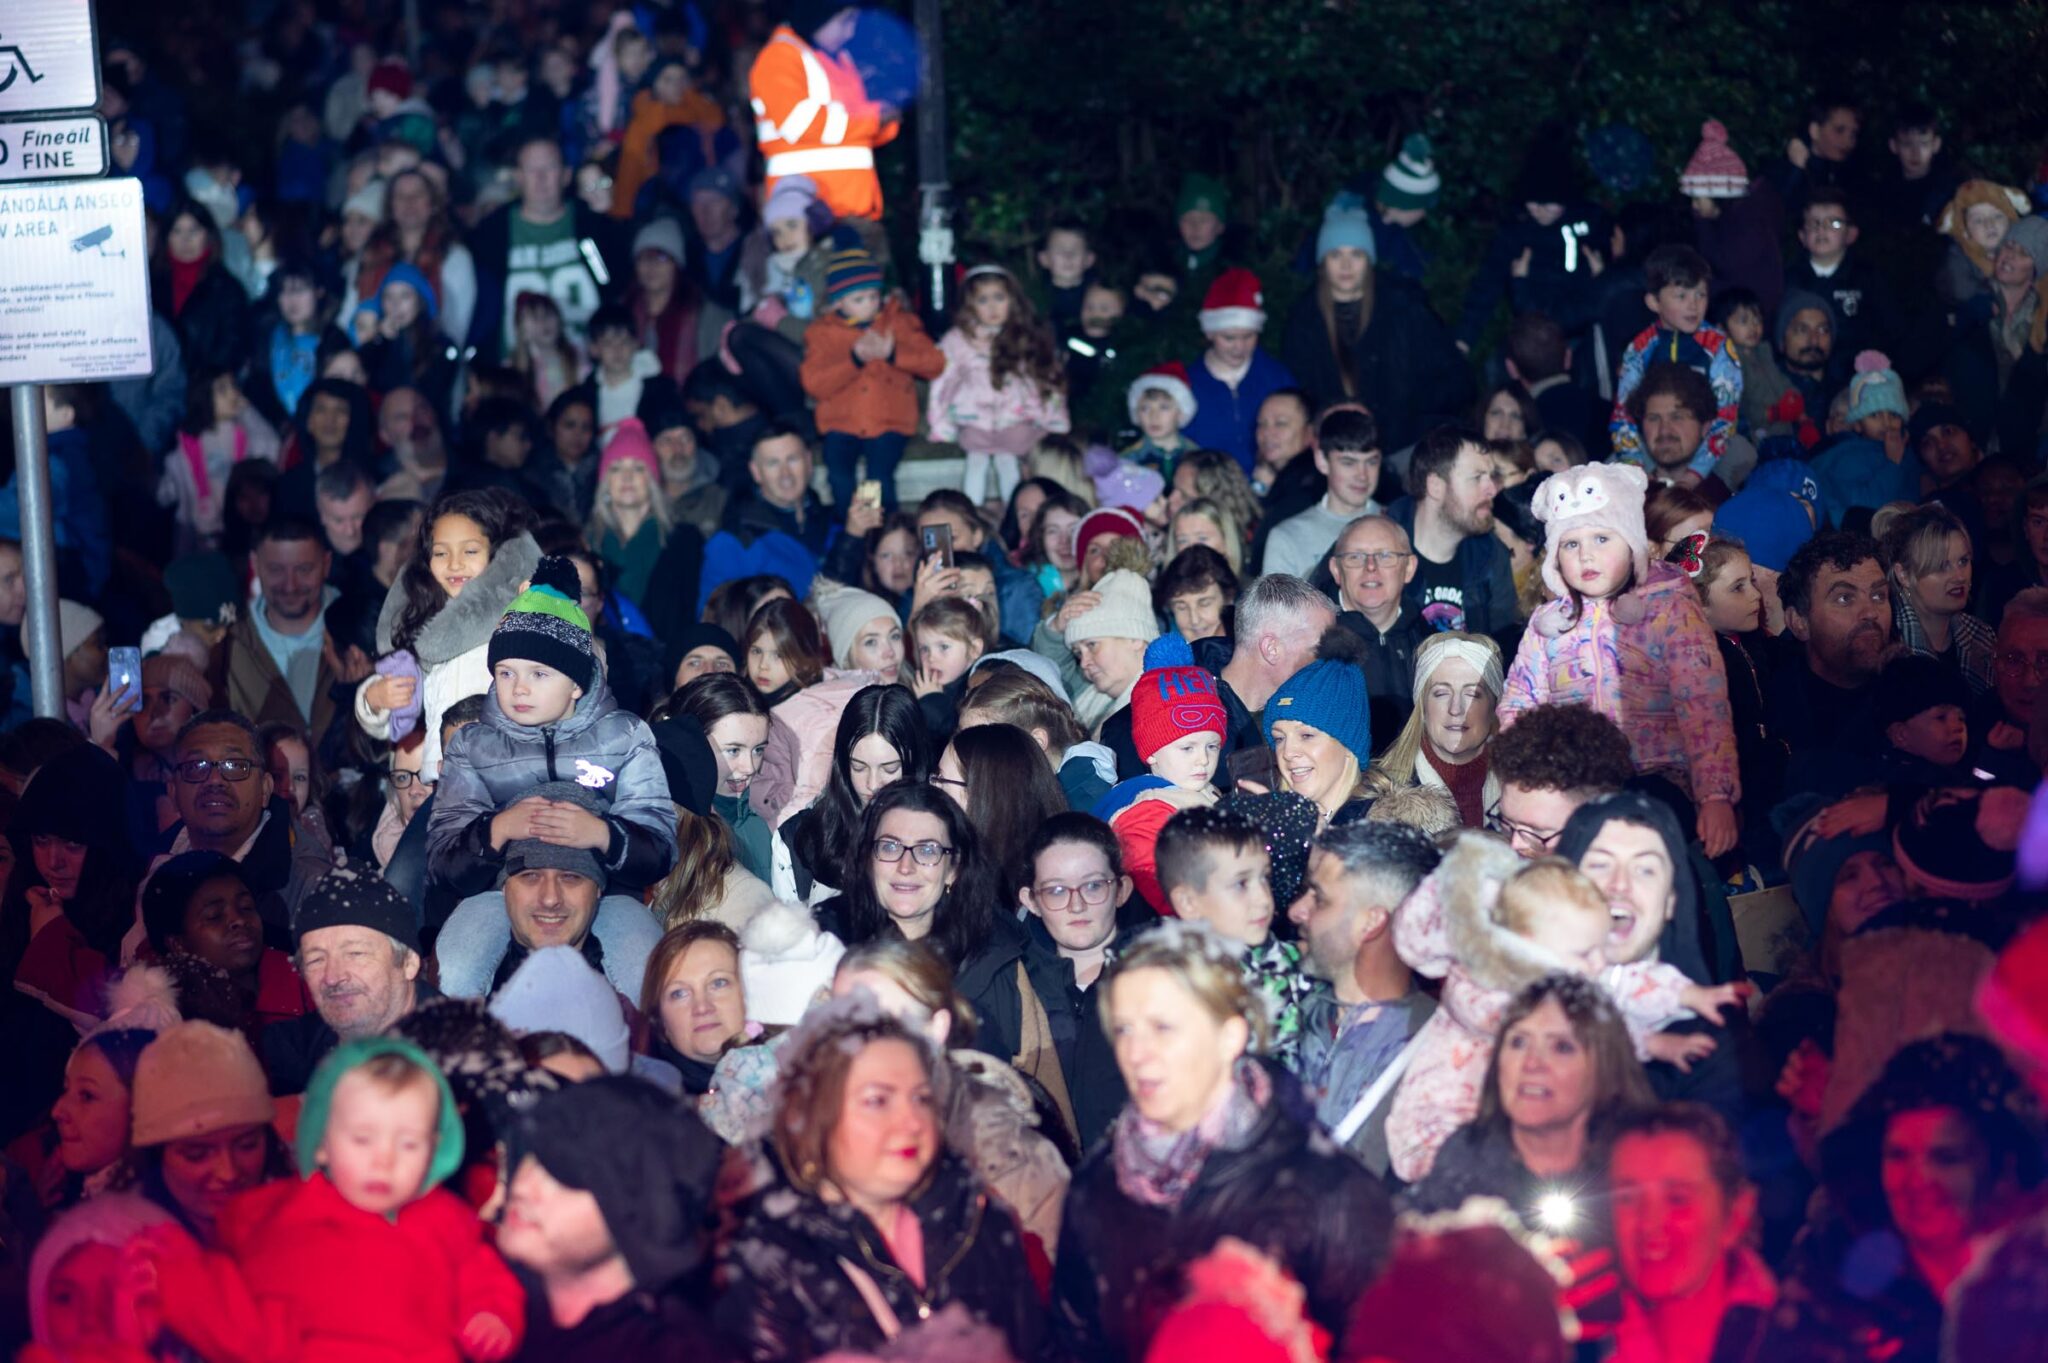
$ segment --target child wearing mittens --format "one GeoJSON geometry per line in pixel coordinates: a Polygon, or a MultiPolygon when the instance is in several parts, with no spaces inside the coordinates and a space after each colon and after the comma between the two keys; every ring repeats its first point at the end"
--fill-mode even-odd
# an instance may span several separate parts
{"type": "Polygon", "coordinates": [[[1650,562],[1644,516],[1647,473],[1630,465],[1586,465],[1553,475],[1538,489],[1532,510],[1547,526],[1543,579],[1555,597],[1533,614],[1508,674],[1498,716],[1503,730],[1536,704],[1583,702],[1614,721],[1629,735],[1637,772],[1666,777],[1697,806],[1697,833],[1711,858],[1733,848],[1740,830],[1735,811],[1741,792],[1724,664],[1697,595],[1681,568],[1650,562]]]}

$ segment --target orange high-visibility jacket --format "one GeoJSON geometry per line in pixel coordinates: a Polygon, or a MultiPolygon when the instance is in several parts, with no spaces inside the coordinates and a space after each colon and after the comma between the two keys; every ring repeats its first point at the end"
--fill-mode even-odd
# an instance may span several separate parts
{"type": "Polygon", "coordinates": [[[757,142],[766,160],[766,188],[771,193],[779,177],[802,174],[816,181],[822,201],[839,217],[880,218],[884,202],[874,167],[874,149],[893,139],[899,131],[899,121],[882,122],[880,107],[868,99],[861,76],[849,58],[818,51],[786,24],[777,27],[755,61],[749,75],[751,103],[757,122],[757,142]]]}

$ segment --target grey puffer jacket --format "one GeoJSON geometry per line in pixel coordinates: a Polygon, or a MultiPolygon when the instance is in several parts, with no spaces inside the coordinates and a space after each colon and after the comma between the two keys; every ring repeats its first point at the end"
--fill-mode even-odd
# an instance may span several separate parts
{"type": "Polygon", "coordinates": [[[554,725],[528,726],[515,723],[501,711],[494,691],[486,694],[483,720],[456,733],[444,755],[428,831],[429,878],[464,897],[495,889],[504,854],[491,845],[491,819],[547,781],[573,781],[595,793],[611,832],[610,844],[595,851],[607,873],[609,893],[636,894],[663,878],[676,860],[675,812],[652,732],[643,720],[618,707],[600,676],[564,720],[554,725]]]}

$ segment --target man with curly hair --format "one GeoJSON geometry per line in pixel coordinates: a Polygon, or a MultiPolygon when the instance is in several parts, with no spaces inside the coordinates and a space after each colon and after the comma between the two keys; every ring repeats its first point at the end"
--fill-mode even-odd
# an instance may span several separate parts
{"type": "Polygon", "coordinates": [[[1492,770],[1501,783],[1501,801],[1492,825],[1524,859],[1551,854],[1566,822],[1582,803],[1621,790],[1634,774],[1628,738],[1614,722],[1586,705],[1557,703],[1537,706],[1519,717],[1514,726],[1497,736],[1489,749],[1492,770]]]}

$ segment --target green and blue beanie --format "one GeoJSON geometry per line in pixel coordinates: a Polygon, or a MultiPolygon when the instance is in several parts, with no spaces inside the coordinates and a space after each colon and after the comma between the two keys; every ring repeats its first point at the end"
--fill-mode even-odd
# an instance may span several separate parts
{"type": "Polygon", "coordinates": [[[533,572],[529,586],[516,597],[492,633],[487,656],[492,669],[505,659],[532,661],[562,673],[586,692],[591,690],[597,674],[597,660],[590,623],[580,606],[581,584],[573,562],[561,556],[543,557],[533,572]]]}

